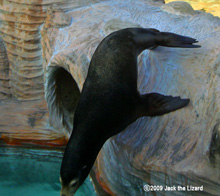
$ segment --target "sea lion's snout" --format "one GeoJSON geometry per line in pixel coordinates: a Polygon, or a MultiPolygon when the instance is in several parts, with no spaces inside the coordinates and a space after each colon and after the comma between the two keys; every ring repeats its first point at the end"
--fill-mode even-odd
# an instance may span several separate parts
{"type": "Polygon", "coordinates": [[[74,189],[66,187],[64,188],[62,187],[61,191],[60,196],[74,196],[75,193],[78,188],[77,186],[75,189],[74,189]]]}
{"type": "Polygon", "coordinates": [[[78,178],[76,178],[71,181],[67,184],[63,184],[63,182],[61,178],[60,179],[61,185],[61,189],[60,196],[74,196],[75,193],[79,187],[79,182],[78,178]]]}
{"type": "Polygon", "coordinates": [[[60,196],[74,196],[74,195],[76,191],[76,189],[73,193],[71,190],[71,192],[67,189],[63,189],[62,187],[61,191],[60,196]]]}

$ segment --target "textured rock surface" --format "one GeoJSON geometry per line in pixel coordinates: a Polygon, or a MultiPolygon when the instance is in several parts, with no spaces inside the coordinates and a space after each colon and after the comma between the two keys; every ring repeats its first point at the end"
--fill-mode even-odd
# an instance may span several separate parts
{"type": "Polygon", "coordinates": [[[43,23],[45,16],[43,9],[42,11],[43,6],[38,2],[33,1],[29,4],[19,1],[9,1],[1,1],[0,13],[0,21],[1,19],[0,28],[0,34],[5,43],[7,49],[8,57],[10,65],[10,81],[11,91],[14,96],[19,99],[22,100],[38,99],[44,97],[43,82],[43,76],[42,63],[40,41],[39,30],[39,26],[43,23]]]}
{"type": "MultiPolygon", "coordinates": [[[[59,118],[68,133],[74,113],[68,112],[68,107],[74,108],[74,104],[64,106],[64,101],[53,88],[59,80],[54,71],[60,69],[66,76],[70,73],[73,78],[72,83],[77,86],[80,92],[86,75],[86,71],[93,52],[100,41],[108,34],[117,29],[133,26],[152,27],[164,31],[169,31],[197,38],[202,48],[198,49],[179,49],[158,47],[155,51],[144,51],[139,60],[139,73],[138,84],[141,93],[154,92],[170,95],[191,98],[191,104],[185,108],[161,117],[150,118],[146,117],[138,120],[124,131],[107,142],[100,153],[95,165],[92,176],[100,195],[201,195],[218,195],[220,187],[219,164],[219,140],[220,104],[219,100],[220,92],[220,76],[219,72],[220,60],[219,54],[220,34],[220,19],[211,15],[194,10],[186,3],[163,5],[157,2],[137,1],[130,6],[133,1],[113,1],[115,2],[106,1],[69,12],[67,13],[72,19],[72,24],[64,28],[42,28],[42,47],[50,46],[47,50],[43,50],[44,60],[44,67],[46,71],[46,88],[47,100],[52,117],[51,121],[56,123],[59,118]],[[143,189],[144,184],[161,185],[183,185],[204,186],[204,192],[158,192],[146,193],[143,189]],[[73,116],[68,120],[69,113],[73,116]]],[[[66,90],[66,95],[75,96],[66,90]]],[[[62,88],[70,88],[63,84],[62,88]]],[[[56,91],[59,92],[59,86],[56,91]]]]}
{"type": "Polygon", "coordinates": [[[39,0],[24,1],[16,0],[0,0],[0,110],[3,111],[0,115],[0,138],[11,144],[34,143],[31,140],[44,144],[47,140],[51,141],[55,140],[58,145],[64,145],[67,141],[63,133],[51,126],[48,120],[48,109],[45,101],[44,80],[45,71],[43,67],[43,63],[40,28],[43,23],[45,28],[54,26],[58,28],[68,26],[72,19],[62,13],[71,9],[76,8],[94,3],[96,1],[82,0],[71,1],[67,0],[65,1],[59,0],[55,1],[47,0],[43,1],[39,0]],[[43,118],[39,118],[32,113],[38,112],[41,113],[42,110],[45,114],[43,118]],[[36,121],[38,125],[35,126],[35,123],[29,123],[28,118],[32,118],[32,121],[36,121]],[[52,21],[54,17],[57,18],[56,22],[52,21]]]}
{"type": "Polygon", "coordinates": [[[9,65],[8,58],[5,46],[3,41],[0,36],[0,99],[9,98],[11,95],[9,81],[9,65]]]}
{"type": "Polygon", "coordinates": [[[47,13],[46,12],[47,8],[53,5],[53,1],[21,1],[15,0],[11,1],[5,0],[1,0],[0,3],[0,83],[0,108],[1,112],[0,116],[0,138],[10,144],[22,144],[27,143],[48,145],[62,145],[67,142],[63,135],[52,132],[50,127],[48,125],[48,112],[46,103],[44,97],[44,72],[42,64],[42,57],[39,28],[44,21],[47,13]]]}
{"type": "MultiPolygon", "coordinates": [[[[219,0],[201,0],[203,1],[199,0],[183,0],[186,2],[190,3],[195,10],[201,10],[206,12],[211,13],[215,16],[216,16],[220,17],[220,9],[219,2],[220,4],[219,0]]],[[[167,3],[175,1],[176,0],[165,0],[166,4],[167,3]]]]}
{"type": "MultiPolygon", "coordinates": [[[[18,100],[31,100],[42,99],[44,96],[44,87],[43,89],[44,82],[43,78],[44,74],[42,67],[42,55],[39,28],[44,22],[47,12],[58,9],[57,14],[59,17],[59,12],[64,11],[93,3],[95,1],[83,0],[69,1],[55,0],[57,1],[49,0],[43,0],[45,1],[37,0],[26,1],[14,0],[0,0],[0,34],[7,48],[8,57],[10,65],[10,84],[12,93],[18,100]]],[[[64,18],[57,22],[56,26],[66,26],[65,20],[64,18]]],[[[49,25],[54,25],[52,20],[49,25]]],[[[68,23],[71,21],[66,21],[68,23]]]]}

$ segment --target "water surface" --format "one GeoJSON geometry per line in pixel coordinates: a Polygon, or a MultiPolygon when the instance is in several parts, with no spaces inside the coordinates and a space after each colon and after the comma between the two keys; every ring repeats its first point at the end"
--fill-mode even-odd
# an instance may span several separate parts
{"type": "MultiPolygon", "coordinates": [[[[30,149],[22,148],[0,147],[0,186],[0,196],[4,195],[7,196],[59,196],[60,194],[59,172],[63,153],[59,151],[46,150],[30,149]]],[[[92,196],[96,196],[93,186],[88,177],[84,184],[80,188],[74,196],[83,196],[87,195],[92,196]]]]}

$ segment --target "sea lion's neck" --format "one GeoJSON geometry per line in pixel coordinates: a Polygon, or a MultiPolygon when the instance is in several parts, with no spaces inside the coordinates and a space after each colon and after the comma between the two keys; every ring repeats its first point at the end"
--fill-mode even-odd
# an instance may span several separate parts
{"type": "Polygon", "coordinates": [[[78,129],[74,129],[72,134],[70,138],[70,142],[72,146],[73,145],[76,147],[70,147],[76,150],[77,151],[75,152],[80,151],[81,155],[85,154],[83,153],[87,154],[87,158],[89,156],[88,153],[92,153],[94,150],[94,154],[98,154],[102,146],[106,140],[97,133],[99,131],[88,128],[85,129],[87,130],[83,129],[84,130],[78,129]]]}
{"type": "Polygon", "coordinates": [[[73,129],[73,131],[66,148],[63,160],[62,167],[66,168],[66,166],[64,165],[71,166],[69,169],[79,170],[83,168],[87,168],[85,169],[88,170],[88,174],[94,163],[99,152],[106,140],[102,138],[99,135],[101,134],[96,134],[97,132],[96,131],[98,130],[93,130],[88,128],[77,128],[73,129]]]}

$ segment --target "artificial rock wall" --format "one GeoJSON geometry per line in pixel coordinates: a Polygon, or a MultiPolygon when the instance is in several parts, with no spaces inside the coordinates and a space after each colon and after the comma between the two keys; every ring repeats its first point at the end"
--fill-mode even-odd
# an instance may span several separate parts
{"type": "Polygon", "coordinates": [[[61,19],[55,25],[50,17],[52,12],[62,13],[71,9],[78,8],[82,6],[93,4],[96,1],[82,0],[67,1],[34,0],[28,1],[12,0],[0,0],[0,87],[0,108],[2,112],[0,114],[0,138],[10,144],[21,144],[28,143],[40,145],[65,145],[68,139],[61,130],[57,126],[53,126],[49,118],[48,108],[45,99],[45,70],[43,66],[44,59],[42,54],[43,50],[47,50],[49,47],[42,48],[40,29],[44,23],[44,28],[50,27],[54,25],[58,28],[63,27],[70,24],[70,20],[65,21],[61,19]],[[45,22],[46,17],[48,22],[45,22]]]}

